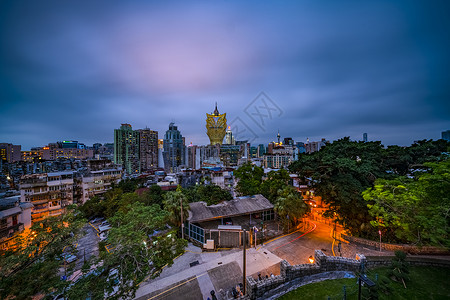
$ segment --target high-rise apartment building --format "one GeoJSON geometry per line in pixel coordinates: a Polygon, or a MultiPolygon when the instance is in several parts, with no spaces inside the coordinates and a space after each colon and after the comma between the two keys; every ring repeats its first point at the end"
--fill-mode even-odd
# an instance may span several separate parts
{"type": "Polygon", "coordinates": [[[148,171],[153,169],[158,168],[158,132],[148,128],[138,130],[140,134],[140,158],[141,170],[148,171]]]}
{"type": "Polygon", "coordinates": [[[7,143],[0,143],[0,160],[6,161],[6,162],[10,163],[23,160],[22,159],[21,148],[21,145],[15,145],[7,143]]]}
{"type": "Polygon", "coordinates": [[[184,140],[180,132],[173,122],[169,123],[169,128],[165,133],[163,141],[163,147],[164,167],[167,172],[176,172],[180,166],[185,164],[185,149],[184,140]]]}
{"type": "Polygon", "coordinates": [[[129,174],[137,174],[141,172],[140,151],[140,135],[139,131],[132,130],[132,126],[129,124],[121,124],[120,128],[114,130],[114,162],[117,164],[122,165],[125,172],[129,174]]]}

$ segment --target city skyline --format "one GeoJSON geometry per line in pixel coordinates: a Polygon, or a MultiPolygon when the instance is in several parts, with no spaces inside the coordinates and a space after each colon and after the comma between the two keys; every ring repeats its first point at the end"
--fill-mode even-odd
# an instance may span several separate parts
{"type": "Polygon", "coordinates": [[[98,2],[94,4],[73,4],[47,1],[30,3],[3,2],[0,6],[0,100],[0,142],[22,145],[23,150],[62,140],[77,140],[86,144],[113,142],[115,130],[123,123],[129,123],[135,128],[149,128],[163,134],[171,122],[175,122],[188,144],[205,145],[209,143],[204,124],[205,113],[212,113],[216,101],[220,111],[227,113],[228,124],[237,124],[250,130],[254,145],[275,140],[278,128],[282,137],[291,137],[297,141],[335,140],[347,136],[360,141],[366,132],[369,140],[380,140],[385,145],[409,145],[415,140],[440,138],[441,132],[450,128],[450,93],[447,82],[450,74],[450,43],[447,37],[450,22],[446,16],[449,4],[437,1],[430,3],[371,2],[360,3],[349,1],[325,4],[300,2],[289,2],[282,6],[267,2],[233,3],[229,2],[178,4],[98,2]],[[269,109],[254,115],[262,91],[277,112],[263,120],[262,114],[270,115],[269,109]]]}

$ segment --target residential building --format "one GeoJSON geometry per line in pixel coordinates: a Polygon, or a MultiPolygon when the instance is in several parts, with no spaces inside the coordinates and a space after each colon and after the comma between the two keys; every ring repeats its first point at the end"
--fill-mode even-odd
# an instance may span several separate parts
{"type": "Polygon", "coordinates": [[[31,150],[29,151],[21,151],[22,159],[22,161],[34,163],[35,162],[39,162],[37,161],[41,160],[41,152],[37,150],[31,150]]]}
{"type": "Polygon", "coordinates": [[[21,149],[21,145],[15,145],[8,143],[0,143],[0,160],[5,161],[9,163],[17,162],[22,160],[21,149]]]}
{"type": "Polygon", "coordinates": [[[140,158],[141,170],[146,171],[152,170],[158,168],[158,132],[149,129],[148,127],[144,129],[139,129],[140,137],[140,158]]]}
{"type": "Polygon", "coordinates": [[[140,151],[140,135],[139,131],[133,131],[131,125],[126,123],[121,125],[120,129],[114,129],[114,160],[115,164],[122,165],[124,171],[128,174],[138,174],[141,172],[140,151]]]}
{"type": "Polygon", "coordinates": [[[266,154],[264,157],[264,166],[265,168],[278,169],[287,167],[292,163],[293,159],[292,155],[280,154],[266,154]]]}
{"type": "Polygon", "coordinates": [[[118,184],[122,177],[122,168],[120,165],[119,167],[110,169],[106,169],[91,171],[83,175],[81,181],[81,187],[82,191],[81,198],[81,204],[83,204],[90,199],[96,195],[100,195],[111,189],[112,183],[118,184]]]}
{"type": "Polygon", "coordinates": [[[0,198],[0,250],[5,250],[9,248],[13,243],[13,238],[18,234],[31,227],[31,211],[33,207],[32,203],[20,202],[20,196],[14,196],[16,197],[0,198]]]}
{"type": "Polygon", "coordinates": [[[55,216],[60,215],[64,212],[67,205],[73,204],[74,176],[74,171],[67,171],[65,172],[60,172],[25,175],[21,177],[20,184],[20,198],[21,202],[27,202],[34,205],[31,215],[31,219],[32,223],[40,221],[50,216],[55,216]]]}
{"type": "Polygon", "coordinates": [[[73,148],[55,148],[47,146],[43,147],[40,151],[40,155],[43,160],[56,160],[62,158],[69,159],[73,158],[74,159],[84,159],[93,158],[94,154],[93,150],[91,149],[73,148]]]}
{"type": "Polygon", "coordinates": [[[163,146],[164,167],[167,172],[177,172],[179,169],[179,167],[185,164],[185,147],[183,138],[180,132],[173,122],[169,123],[169,128],[164,135],[163,146]]]}
{"type": "Polygon", "coordinates": [[[210,145],[222,144],[226,131],[227,126],[226,113],[220,114],[217,108],[217,102],[213,114],[206,114],[207,117],[206,122],[207,134],[210,140],[210,145]]]}
{"type": "Polygon", "coordinates": [[[328,141],[326,141],[323,137],[321,141],[311,142],[310,142],[308,138],[306,145],[305,143],[305,152],[308,153],[312,153],[320,150],[328,141]]]}

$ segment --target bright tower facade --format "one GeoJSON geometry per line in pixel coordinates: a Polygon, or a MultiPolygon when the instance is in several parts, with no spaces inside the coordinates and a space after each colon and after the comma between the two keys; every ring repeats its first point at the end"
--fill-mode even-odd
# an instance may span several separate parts
{"type": "Polygon", "coordinates": [[[226,113],[220,114],[217,108],[217,102],[213,113],[211,114],[206,113],[207,118],[206,121],[207,134],[210,140],[210,145],[222,145],[223,140],[226,132],[227,126],[226,113]]]}

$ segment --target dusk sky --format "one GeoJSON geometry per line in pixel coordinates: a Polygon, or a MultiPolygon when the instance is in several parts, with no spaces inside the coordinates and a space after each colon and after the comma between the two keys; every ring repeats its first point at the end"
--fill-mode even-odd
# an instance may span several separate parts
{"type": "Polygon", "coordinates": [[[175,122],[188,143],[208,144],[205,126],[206,113],[212,113],[216,101],[221,113],[226,111],[228,121],[238,133],[237,138],[248,138],[254,143],[266,143],[275,139],[278,129],[282,137],[291,137],[296,141],[334,140],[346,136],[358,141],[366,131],[370,140],[381,140],[383,144],[409,145],[415,140],[440,138],[441,132],[450,129],[450,1],[159,1],[63,1],[0,1],[0,142],[20,144],[24,150],[62,140],[77,140],[86,144],[113,142],[113,130],[128,122],[136,129],[147,127],[158,131],[161,139],[171,122],[175,122]]]}

